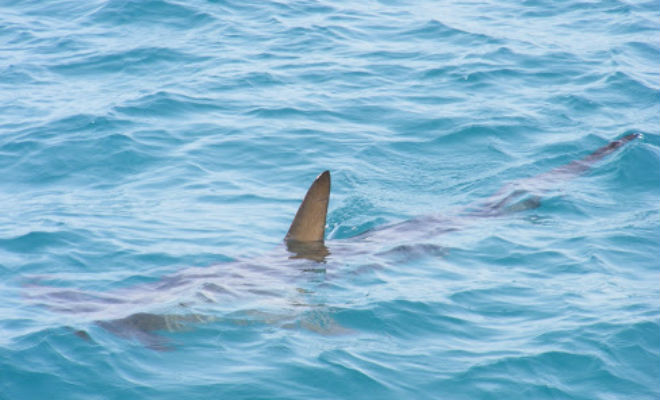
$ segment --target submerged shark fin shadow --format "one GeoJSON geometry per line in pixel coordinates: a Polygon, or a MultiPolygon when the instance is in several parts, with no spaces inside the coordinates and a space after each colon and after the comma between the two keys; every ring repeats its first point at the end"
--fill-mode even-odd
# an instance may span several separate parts
{"type": "Polygon", "coordinates": [[[322,261],[329,253],[323,242],[324,240],[327,212],[329,200],[331,183],[330,172],[326,170],[319,175],[311,185],[298,209],[294,219],[285,237],[287,248],[290,252],[295,254],[292,258],[305,258],[317,261],[322,261]]]}
{"type": "Polygon", "coordinates": [[[200,323],[208,323],[214,321],[215,317],[196,314],[155,314],[142,312],[133,314],[127,317],[119,319],[100,321],[96,321],[96,324],[111,333],[117,336],[136,340],[146,347],[158,351],[169,351],[174,350],[175,346],[167,337],[158,333],[185,331],[189,329],[189,324],[200,323]]]}

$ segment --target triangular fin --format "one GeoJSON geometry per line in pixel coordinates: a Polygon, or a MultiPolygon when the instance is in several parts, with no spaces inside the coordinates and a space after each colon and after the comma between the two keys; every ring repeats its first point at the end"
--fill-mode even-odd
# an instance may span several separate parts
{"type": "Polygon", "coordinates": [[[312,242],[314,241],[323,242],[324,236],[331,181],[329,171],[325,171],[317,177],[308,190],[300,206],[285,238],[286,241],[312,242]]]}

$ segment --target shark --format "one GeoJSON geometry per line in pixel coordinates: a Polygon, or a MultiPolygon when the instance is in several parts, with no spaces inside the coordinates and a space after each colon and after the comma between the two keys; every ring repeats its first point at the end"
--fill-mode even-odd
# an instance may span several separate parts
{"type": "Polygon", "coordinates": [[[71,315],[69,329],[82,339],[93,340],[85,325],[93,324],[117,336],[135,340],[154,350],[171,350],[171,340],[164,333],[185,330],[196,324],[218,321],[235,324],[258,323],[275,324],[284,327],[299,326],[325,334],[347,332],[326,315],[318,314],[312,321],[295,317],[299,309],[313,309],[315,305],[305,302],[305,290],[298,283],[311,274],[324,273],[329,262],[341,263],[345,260],[368,253],[381,247],[369,245],[375,243],[400,243],[403,236],[408,244],[396,245],[386,251],[410,254],[417,252],[442,256],[446,250],[428,243],[428,238],[454,231],[484,219],[512,214],[539,207],[544,195],[568,179],[579,176],[605,157],[642,136],[637,133],[631,133],[609,143],[581,158],[538,175],[510,183],[488,198],[469,204],[450,217],[425,216],[376,228],[347,239],[326,240],[325,233],[331,188],[331,173],[327,170],[319,174],[311,184],[300,204],[281,245],[268,254],[249,260],[240,260],[204,267],[193,267],[145,284],[103,292],[68,289],[44,284],[41,277],[24,286],[29,288],[25,297],[61,315],[71,315]]]}

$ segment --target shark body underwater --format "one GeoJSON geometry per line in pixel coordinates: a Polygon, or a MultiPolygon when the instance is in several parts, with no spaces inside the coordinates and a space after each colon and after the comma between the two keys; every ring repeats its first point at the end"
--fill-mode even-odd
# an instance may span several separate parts
{"type": "MultiPolygon", "coordinates": [[[[257,323],[278,324],[284,327],[297,326],[325,333],[339,332],[344,329],[327,318],[318,319],[313,323],[301,322],[282,310],[297,310],[314,307],[304,301],[305,292],[295,284],[307,273],[325,272],[328,261],[344,262],[352,257],[373,253],[374,247],[368,243],[380,243],[379,251],[383,250],[383,244],[402,243],[398,238],[405,237],[407,243],[418,243],[418,248],[411,250],[443,255],[435,245],[425,244],[432,237],[459,229],[487,218],[501,216],[538,207],[542,196],[565,181],[581,174],[608,155],[637,138],[641,134],[630,134],[613,141],[582,158],[531,178],[520,180],[506,186],[488,199],[469,205],[452,218],[426,216],[371,230],[349,239],[342,239],[325,242],[325,230],[331,183],[330,171],[322,172],[312,183],[299,207],[281,246],[265,256],[245,261],[236,261],[204,267],[189,268],[154,282],[105,292],[84,291],[44,285],[39,281],[25,285],[25,297],[61,316],[69,314],[71,323],[65,325],[84,340],[92,340],[86,329],[89,325],[99,326],[118,336],[136,340],[147,347],[159,350],[171,349],[170,340],[160,333],[183,330],[192,324],[222,321],[236,324],[257,323]],[[237,303],[241,305],[241,311],[237,311],[237,303]]],[[[412,251],[405,245],[399,245],[387,251],[412,251]]]]}

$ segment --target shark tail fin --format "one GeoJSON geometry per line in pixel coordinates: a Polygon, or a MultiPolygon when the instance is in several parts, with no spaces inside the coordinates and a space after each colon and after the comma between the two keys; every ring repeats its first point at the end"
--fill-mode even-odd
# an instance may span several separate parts
{"type": "Polygon", "coordinates": [[[308,190],[285,237],[285,241],[310,242],[323,242],[324,236],[331,181],[329,171],[324,171],[316,178],[308,190]]]}
{"type": "Polygon", "coordinates": [[[520,211],[538,207],[542,195],[555,188],[565,181],[574,178],[587,171],[596,163],[634,140],[643,137],[638,133],[632,133],[621,138],[610,142],[582,158],[530,178],[522,179],[505,186],[487,200],[474,206],[469,206],[468,209],[473,208],[472,215],[487,216],[494,216],[506,213],[520,211]]]}
{"type": "Polygon", "coordinates": [[[595,163],[623,146],[629,142],[642,137],[642,135],[638,133],[632,133],[611,142],[606,145],[601,147],[584,158],[580,159],[550,171],[550,173],[560,175],[578,175],[586,171],[595,163]]]}

